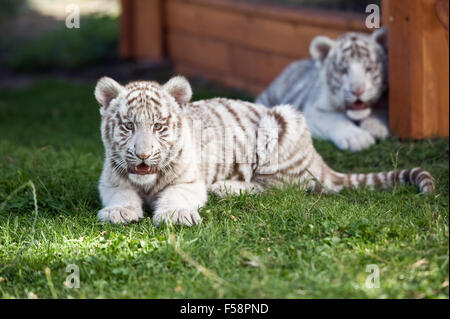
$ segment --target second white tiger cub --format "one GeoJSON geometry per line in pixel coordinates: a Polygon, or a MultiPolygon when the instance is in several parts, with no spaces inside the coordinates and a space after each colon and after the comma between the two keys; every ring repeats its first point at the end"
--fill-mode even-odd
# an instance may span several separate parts
{"type": "Polygon", "coordinates": [[[281,104],[290,104],[302,111],[314,138],[332,140],[338,148],[353,151],[359,151],[369,147],[374,144],[376,139],[384,139],[389,135],[387,97],[387,56],[386,52],[387,34],[386,29],[379,29],[371,35],[351,32],[345,34],[336,40],[321,36],[314,38],[310,46],[310,51],[313,59],[298,60],[289,65],[275,81],[258,97],[256,101],[269,107],[281,104]]]}
{"type": "Polygon", "coordinates": [[[154,211],[153,220],[156,224],[167,222],[188,225],[198,224],[202,220],[197,209],[206,203],[208,190],[223,195],[228,193],[237,194],[241,191],[259,192],[266,186],[285,182],[302,184],[311,191],[339,191],[345,187],[388,187],[398,183],[410,183],[418,186],[421,192],[430,192],[435,188],[431,174],[419,168],[370,174],[345,174],[336,172],[327,166],[315,150],[304,118],[300,112],[288,106],[280,106],[270,109],[257,104],[219,98],[190,103],[192,92],[189,84],[184,77],[175,77],[163,86],[153,82],[135,82],[122,86],[106,76],[98,81],[95,91],[95,96],[100,105],[102,139],[105,147],[105,161],[99,185],[100,196],[104,206],[98,213],[99,220],[114,223],[126,223],[136,221],[144,217],[143,204],[151,205],[154,211]]]}

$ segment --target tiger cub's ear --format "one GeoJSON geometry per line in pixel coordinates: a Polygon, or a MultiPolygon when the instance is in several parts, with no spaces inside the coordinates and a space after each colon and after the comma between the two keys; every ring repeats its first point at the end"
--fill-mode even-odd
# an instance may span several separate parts
{"type": "Polygon", "coordinates": [[[323,36],[316,36],[312,41],[310,47],[310,53],[313,58],[314,59],[318,62],[321,63],[326,59],[328,55],[335,43],[335,41],[327,37],[323,36]]]}
{"type": "Polygon", "coordinates": [[[190,85],[188,81],[185,77],[181,76],[176,76],[169,80],[163,87],[177,102],[181,106],[186,103],[190,101],[192,97],[192,90],[190,85]]]}
{"type": "Polygon", "coordinates": [[[102,77],[97,83],[95,89],[95,97],[98,103],[105,109],[109,106],[111,101],[117,97],[124,88],[118,83],[114,80],[108,77],[102,77]]]}
{"type": "Polygon", "coordinates": [[[374,41],[380,45],[387,51],[388,47],[388,30],[386,27],[382,27],[373,32],[371,36],[374,41]]]}

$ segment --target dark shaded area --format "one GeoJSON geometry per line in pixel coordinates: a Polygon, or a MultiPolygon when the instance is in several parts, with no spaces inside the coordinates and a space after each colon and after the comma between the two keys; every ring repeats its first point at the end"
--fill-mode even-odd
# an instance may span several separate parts
{"type": "Polygon", "coordinates": [[[2,0],[1,4],[0,13],[0,22],[9,16],[13,16],[17,14],[24,6],[26,0],[2,0]]]}

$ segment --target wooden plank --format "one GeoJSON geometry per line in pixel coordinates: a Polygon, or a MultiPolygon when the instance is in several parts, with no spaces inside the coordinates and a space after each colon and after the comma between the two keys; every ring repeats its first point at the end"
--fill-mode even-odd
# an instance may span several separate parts
{"type": "MultiPolygon", "coordinates": [[[[263,87],[269,84],[293,59],[265,52],[245,48],[237,46],[230,46],[220,41],[184,34],[180,34],[175,32],[170,32],[168,37],[169,49],[169,55],[177,62],[191,63],[197,66],[201,66],[203,70],[219,72],[223,76],[231,76],[242,79],[242,82],[251,83],[256,83],[258,87],[263,87]]],[[[207,76],[207,74],[202,75],[207,76]]]]}
{"type": "Polygon", "coordinates": [[[339,28],[309,25],[300,21],[295,22],[269,18],[265,15],[252,14],[234,10],[219,10],[218,8],[201,5],[191,1],[168,0],[166,9],[167,27],[170,30],[195,34],[245,46],[252,48],[294,57],[305,56],[309,50],[309,44],[313,37],[320,34],[334,38],[347,31],[347,28],[339,28]]]}
{"type": "Polygon", "coordinates": [[[389,90],[390,94],[389,99],[389,106],[390,127],[393,133],[401,137],[406,137],[411,133],[412,114],[410,111],[412,102],[411,100],[410,81],[411,71],[410,67],[411,63],[411,57],[409,44],[409,39],[411,36],[409,32],[409,23],[405,20],[409,13],[403,13],[402,18],[398,12],[402,9],[397,7],[405,5],[399,1],[385,1],[383,3],[383,19],[387,19],[384,24],[389,26],[389,90]],[[403,45],[398,45],[400,39],[402,39],[403,45]]]}
{"type": "Polygon", "coordinates": [[[228,74],[231,73],[230,55],[229,46],[225,43],[219,41],[207,39],[191,35],[174,32],[168,32],[168,48],[169,56],[178,61],[188,62],[205,67],[209,69],[228,74]]]}
{"type": "Polygon", "coordinates": [[[448,91],[449,79],[449,65],[448,32],[440,23],[435,13],[434,0],[419,0],[411,2],[407,0],[385,0],[383,10],[385,23],[389,25],[389,54],[390,68],[389,72],[390,84],[390,125],[393,132],[403,138],[419,138],[439,136],[448,136],[449,130],[449,95],[448,91]]]}
{"type": "Polygon", "coordinates": [[[435,0],[423,0],[421,10],[423,13],[422,27],[423,33],[422,37],[423,55],[423,91],[424,93],[422,102],[424,127],[424,136],[432,136],[436,135],[445,136],[449,136],[449,47],[448,30],[441,23],[438,16],[435,13],[435,0]]]}
{"type": "Polygon", "coordinates": [[[135,58],[142,59],[161,60],[164,56],[164,49],[162,19],[162,0],[134,0],[134,15],[133,28],[134,40],[133,57],[135,58]]]}
{"type": "Polygon", "coordinates": [[[240,78],[232,75],[232,74],[221,73],[220,71],[209,69],[206,67],[200,65],[196,65],[190,62],[178,61],[175,64],[175,71],[186,76],[199,76],[215,82],[221,83],[223,85],[245,91],[256,95],[264,89],[264,86],[245,79],[240,78]]]}
{"type": "Polygon", "coordinates": [[[213,77],[223,83],[229,83],[241,88],[250,88],[254,94],[257,87],[260,91],[273,80],[283,69],[286,65],[296,59],[309,57],[309,44],[316,35],[323,34],[335,38],[347,30],[332,30],[328,27],[304,25],[294,21],[285,21],[276,15],[257,14],[239,10],[225,10],[214,6],[214,0],[209,7],[206,2],[169,0],[166,3],[166,24],[169,35],[169,55],[175,60],[177,65],[181,62],[184,70],[189,63],[203,68],[195,74],[208,77],[207,72],[217,72],[213,77]]]}
{"type": "Polygon", "coordinates": [[[271,83],[289,63],[293,62],[293,59],[282,56],[260,51],[237,46],[233,46],[231,50],[232,70],[233,75],[247,80],[250,82],[255,82],[264,87],[271,83]]]}
{"type": "Polygon", "coordinates": [[[299,9],[271,3],[252,3],[248,1],[234,0],[167,0],[167,2],[177,1],[210,8],[223,12],[240,13],[253,16],[257,16],[290,23],[301,23],[306,25],[321,26],[331,29],[344,29],[364,32],[366,29],[364,22],[366,17],[364,14],[345,12],[341,12],[329,11],[320,9],[304,8],[299,9]]]}
{"type": "Polygon", "coordinates": [[[435,10],[438,18],[442,25],[449,31],[449,0],[436,0],[435,10]]]}
{"type": "Polygon", "coordinates": [[[131,58],[133,55],[133,46],[134,32],[133,28],[134,12],[133,0],[121,0],[122,12],[120,19],[120,41],[119,53],[122,58],[131,58]]]}

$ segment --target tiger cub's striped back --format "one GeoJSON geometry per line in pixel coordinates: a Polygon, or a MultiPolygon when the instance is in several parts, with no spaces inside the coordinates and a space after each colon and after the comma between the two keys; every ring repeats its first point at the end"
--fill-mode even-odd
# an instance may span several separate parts
{"type": "Polygon", "coordinates": [[[201,127],[202,171],[206,185],[214,185],[211,189],[215,190],[228,181],[236,181],[244,183],[239,185],[248,190],[261,190],[266,185],[286,182],[303,184],[312,191],[338,192],[344,188],[379,187],[384,189],[399,184],[412,184],[418,186],[421,192],[428,192],[434,189],[433,178],[428,172],[420,168],[365,174],[347,174],[336,172],[328,166],[314,148],[309,130],[303,115],[287,104],[270,109],[258,104],[220,98],[190,103],[188,107],[188,114],[193,121],[198,123],[197,128],[201,127]]]}

